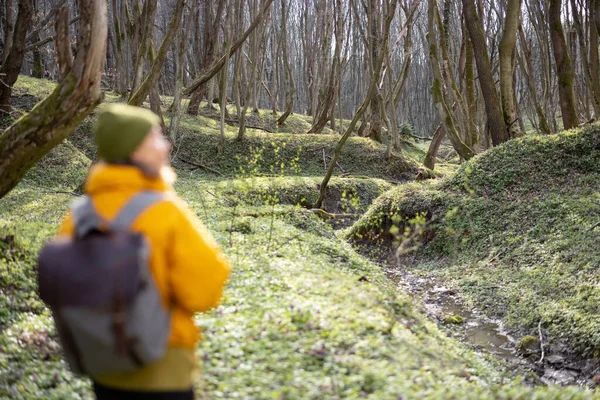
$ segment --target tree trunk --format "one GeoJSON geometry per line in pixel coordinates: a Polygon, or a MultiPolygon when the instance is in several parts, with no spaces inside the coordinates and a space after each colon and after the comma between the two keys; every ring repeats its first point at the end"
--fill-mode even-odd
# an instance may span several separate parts
{"type": "MultiPolygon", "coordinates": [[[[44,77],[44,62],[42,54],[39,47],[33,50],[33,66],[32,77],[40,79],[44,77]]],[[[35,38],[36,42],[41,40],[38,34],[35,38]]]]}
{"type": "MultiPolygon", "coordinates": [[[[589,0],[588,10],[589,14],[589,34],[590,62],[589,60],[590,68],[590,73],[592,81],[592,87],[594,92],[595,102],[594,104],[600,106],[600,67],[599,46],[598,27],[596,21],[597,18],[594,6],[594,0],[589,0]]],[[[600,108],[595,111],[597,112],[595,116],[596,120],[600,119],[600,108]]]]}
{"type": "Polygon", "coordinates": [[[424,166],[429,169],[434,170],[437,158],[437,155],[441,144],[445,136],[445,132],[443,124],[439,124],[434,134],[424,161],[424,166]]]}
{"type": "Polygon", "coordinates": [[[558,84],[560,103],[564,129],[570,129],[579,125],[574,88],[574,75],[572,66],[562,27],[561,14],[562,0],[550,0],[549,17],[550,32],[559,84],[558,84]]]}
{"type": "Polygon", "coordinates": [[[144,67],[146,63],[148,53],[152,44],[152,39],[154,27],[154,22],[157,5],[158,0],[147,0],[140,16],[141,25],[139,28],[139,45],[135,62],[134,75],[129,100],[131,100],[133,96],[137,91],[138,87],[141,83],[144,73],[144,67]]]}
{"type": "MultiPolygon", "coordinates": [[[[48,98],[38,103],[31,112],[22,117],[0,135],[0,199],[15,187],[31,167],[54,147],[64,140],[76,128],[102,99],[101,81],[106,53],[107,25],[107,9],[106,0],[78,0],[82,22],[79,29],[77,55],[68,72],[48,98]]],[[[65,27],[68,22],[68,12],[66,7],[61,9],[57,18],[57,25],[65,27]]],[[[57,48],[60,41],[68,41],[69,38],[59,34],[57,38],[57,48]]],[[[57,29],[58,33],[67,29],[57,29]]]]}
{"type": "Polygon", "coordinates": [[[536,86],[534,79],[534,72],[531,57],[531,52],[528,46],[522,29],[519,29],[519,34],[521,46],[524,54],[523,57],[517,50],[517,55],[520,67],[525,80],[537,113],[539,121],[539,128],[542,133],[547,134],[551,134],[552,132],[547,120],[545,111],[540,103],[536,86]]]}
{"type": "Polygon", "coordinates": [[[5,4],[4,15],[4,38],[5,38],[3,51],[2,54],[2,58],[0,58],[0,63],[3,67],[8,58],[9,53],[12,48],[13,44],[14,19],[13,14],[13,0],[6,0],[5,4]]]}
{"type": "Polygon", "coordinates": [[[600,76],[598,73],[598,34],[595,26],[592,0],[589,0],[588,8],[589,36],[588,35],[589,43],[586,43],[586,33],[580,18],[583,18],[583,13],[580,15],[576,6],[575,0],[571,0],[571,7],[573,11],[573,15],[574,25],[576,29],[582,63],[585,75],[587,88],[590,95],[595,117],[600,117],[600,76]],[[589,47],[589,59],[588,56],[588,45],[589,47]]]}
{"type": "Polygon", "coordinates": [[[515,91],[513,78],[514,76],[514,66],[517,32],[521,10],[521,0],[508,0],[506,7],[506,14],[503,32],[499,47],[500,79],[500,89],[504,121],[508,131],[509,138],[514,138],[522,135],[520,125],[516,123],[519,118],[515,101],[515,91]]]}
{"type": "Polygon", "coordinates": [[[117,0],[112,0],[113,16],[113,21],[115,44],[115,84],[114,89],[119,95],[123,96],[126,92],[125,78],[126,70],[123,47],[124,33],[121,28],[120,11],[121,13],[121,3],[117,0]]]}
{"type": "MultiPolygon", "coordinates": [[[[474,154],[471,148],[462,141],[461,136],[456,127],[455,114],[448,104],[449,91],[455,93],[453,89],[446,89],[447,83],[444,76],[449,78],[448,74],[443,74],[441,65],[435,36],[434,21],[436,17],[437,7],[435,0],[429,0],[428,9],[428,36],[430,56],[434,79],[431,89],[434,102],[440,118],[447,134],[453,146],[457,152],[463,159],[468,160],[473,157],[474,154]]],[[[442,41],[444,32],[440,29],[440,35],[442,41]]],[[[462,101],[457,96],[457,102],[462,101]]],[[[455,86],[451,81],[449,84],[455,86]]],[[[442,42],[442,47],[446,46],[442,42]]]]}
{"type": "Polygon", "coordinates": [[[283,60],[285,68],[287,84],[288,87],[286,91],[286,104],[284,113],[279,118],[277,121],[277,125],[279,126],[283,125],[292,112],[296,90],[293,72],[290,65],[288,53],[287,34],[287,23],[286,0],[281,0],[282,8],[281,6],[282,14],[282,24],[281,28],[283,60]]]}
{"type": "Polygon", "coordinates": [[[479,136],[477,122],[476,83],[474,69],[474,53],[472,44],[467,33],[465,24],[463,24],[463,30],[465,34],[465,85],[467,109],[467,130],[471,146],[474,152],[479,142],[479,136]]]}
{"type": "MultiPolygon", "coordinates": [[[[172,115],[169,130],[169,136],[172,143],[176,144],[178,136],[178,129],[181,116],[181,97],[183,86],[183,82],[187,37],[183,29],[180,29],[177,44],[177,49],[175,87],[174,98],[171,109],[172,115]]],[[[194,0],[192,8],[182,27],[189,26],[189,21],[192,20],[198,7],[198,0],[194,0]]]]}
{"type": "MultiPolygon", "coordinates": [[[[373,69],[380,53],[384,53],[384,51],[380,48],[381,42],[379,22],[379,13],[378,0],[369,0],[368,19],[370,22],[370,42],[370,65],[372,66],[371,73],[374,73],[373,69]]],[[[380,102],[381,96],[379,92],[379,86],[377,85],[371,101],[371,116],[368,137],[373,140],[382,143],[382,137],[381,133],[382,125],[381,106],[380,102]]]]}
{"type": "Polygon", "coordinates": [[[148,95],[152,87],[155,86],[160,75],[164,61],[167,55],[168,50],[172,43],[178,31],[184,6],[184,0],[178,0],[177,3],[174,15],[169,25],[168,29],[162,42],[157,55],[153,61],[150,72],[137,91],[133,94],[128,102],[129,105],[140,106],[148,95]]]}
{"type": "Polygon", "coordinates": [[[10,99],[12,91],[12,87],[17,80],[22,65],[25,52],[25,42],[27,30],[33,15],[33,4],[32,0],[20,0],[16,22],[12,40],[12,46],[8,52],[7,57],[0,71],[0,76],[2,79],[0,86],[0,111],[7,112],[11,111],[11,106],[10,99]]]}
{"type": "Polygon", "coordinates": [[[329,120],[333,118],[337,87],[339,83],[337,82],[338,72],[341,67],[341,52],[343,28],[342,23],[341,0],[336,0],[336,5],[334,9],[336,21],[335,32],[336,44],[332,63],[328,79],[325,83],[325,87],[323,87],[319,101],[316,118],[308,133],[320,133],[329,120]]]}
{"type": "Polygon", "coordinates": [[[478,15],[473,0],[462,0],[467,27],[473,48],[479,79],[481,89],[483,94],[488,123],[492,138],[493,145],[496,146],[508,140],[509,138],[504,121],[496,87],[494,81],[489,57],[487,47],[486,40],[481,21],[478,15]]]}

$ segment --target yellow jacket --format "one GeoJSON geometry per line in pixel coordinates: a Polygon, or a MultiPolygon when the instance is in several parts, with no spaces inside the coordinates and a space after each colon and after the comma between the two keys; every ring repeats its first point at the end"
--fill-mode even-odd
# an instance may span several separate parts
{"type": "MultiPolygon", "coordinates": [[[[206,311],[216,306],[221,298],[223,287],[230,273],[230,266],[213,237],[186,205],[162,178],[154,179],[146,177],[137,167],[106,164],[96,164],[90,171],[84,190],[91,198],[99,215],[110,221],[127,201],[139,191],[150,190],[166,192],[169,199],[150,207],[139,216],[132,226],[132,230],[143,233],[149,240],[151,250],[150,267],[165,306],[172,309],[172,322],[169,347],[193,349],[199,338],[199,331],[192,319],[193,313],[206,311]]],[[[72,216],[68,215],[58,234],[74,235],[74,230],[72,216]]]]}

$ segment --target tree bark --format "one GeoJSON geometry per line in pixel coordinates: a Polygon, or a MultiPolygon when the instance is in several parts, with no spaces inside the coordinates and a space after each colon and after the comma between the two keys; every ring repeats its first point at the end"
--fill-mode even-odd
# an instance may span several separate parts
{"type": "Polygon", "coordinates": [[[467,109],[467,133],[470,138],[470,144],[474,152],[476,147],[479,143],[479,137],[477,121],[476,85],[476,82],[474,70],[474,52],[472,44],[467,33],[465,24],[463,24],[463,31],[465,35],[465,85],[467,109]]]}
{"type": "Polygon", "coordinates": [[[509,138],[502,112],[498,95],[493,76],[484,33],[481,20],[478,15],[473,0],[462,0],[467,27],[473,48],[479,79],[481,89],[483,94],[488,123],[492,138],[492,143],[496,146],[508,140],[509,138]]]}
{"type": "Polygon", "coordinates": [[[504,121],[508,131],[509,138],[514,138],[522,135],[520,125],[516,123],[519,118],[515,101],[515,91],[513,78],[514,76],[514,67],[517,33],[521,11],[521,0],[508,0],[506,8],[506,14],[502,36],[499,46],[500,84],[500,89],[502,106],[504,121]]]}
{"type": "Polygon", "coordinates": [[[32,18],[33,12],[33,0],[20,0],[19,4],[18,13],[13,34],[12,42],[12,46],[8,52],[7,57],[0,71],[0,79],[3,81],[0,84],[0,111],[7,112],[11,111],[11,106],[10,99],[12,91],[12,87],[17,80],[22,65],[25,52],[25,41],[28,27],[32,18]]]}
{"type": "Polygon", "coordinates": [[[137,90],[143,78],[144,73],[144,69],[150,49],[152,45],[152,41],[154,26],[154,22],[157,5],[158,0],[147,0],[140,15],[139,35],[138,33],[139,40],[137,54],[135,61],[134,73],[130,96],[130,100],[137,90]]]}
{"type": "MultiPolygon", "coordinates": [[[[369,49],[370,55],[371,74],[374,74],[375,65],[380,53],[384,53],[381,47],[381,35],[379,23],[379,15],[380,11],[378,6],[379,0],[369,0],[368,13],[368,20],[370,23],[369,49]]],[[[382,127],[381,104],[380,102],[381,96],[379,92],[379,85],[377,85],[371,101],[371,114],[369,130],[367,135],[371,139],[380,143],[382,143],[382,138],[381,131],[382,127]]]]}
{"type": "MultiPolygon", "coordinates": [[[[82,21],[78,37],[78,51],[71,68],[48,98],[37,104],[31,112],[22,117],[0,135],[0,199],[15,187],[29,169],[40,159],[69,135],[74,130],[102,99],[101,80],[106,54],[107,28],[107,9],[106,0],[78,0],[79,8],[82,21]]],[[[56,24],[68,24],[67,10],[63,8],[56,24]]]]}
{"type": "Polygon", "coordinates": [[[571,61],[565,39],[561,19],[561,14],[562,0],[550,0],[549,15],[550,34],[552,43],[559,84],[558,83],[560,103],[564,129],[570,129],[579,125],[578,115],[574,89],[574,75],[571,61]]]}
{"type": "Polygon", "coordinates": [[[6,63],[11,47],[12,49],[13,43],[14,20],[13,13],[13,0],[6,0],[5,4],[4,15],[4,36],[5,40],[3,49],[2,58],[0,58],[0,62],[2,66],[6,63]]]}
{"type": "Polygon", "coordinates": [[[153,60],[150,72],[144,81],[137,90],[131,97],[127,104],[136,106],[140,106],[144,101],[150,92],[151,88],[155,86],[161,73],[162,67],[168,51],[178,31],[180,24],[185,1],[183,0],[178,0],[176,6],[175,12],[158,52],[157,56],[153,60]]]}

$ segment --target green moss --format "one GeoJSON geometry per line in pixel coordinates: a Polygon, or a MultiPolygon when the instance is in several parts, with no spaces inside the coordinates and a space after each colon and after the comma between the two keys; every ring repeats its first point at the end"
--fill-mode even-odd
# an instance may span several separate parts
{"type": "Polygon", "coordinates": [[[443,319],[444,323],[448,324],[459,325],[464,323],[464,319],[462,316],[458,315],[445,315],[443,319]]]}

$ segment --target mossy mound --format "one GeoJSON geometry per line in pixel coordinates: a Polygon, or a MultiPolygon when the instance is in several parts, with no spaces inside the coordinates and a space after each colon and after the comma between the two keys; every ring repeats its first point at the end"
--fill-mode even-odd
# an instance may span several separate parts
{"type": "Polygon", "coordinates": [[[591,125],[582,129],[549,136],[532,135],[508,142],[465,163],[442,187],[449,190],[459,191],[482,197],[514,197],[534,196],[557,187],[576,186],[575,178],[600,172],[600,125],[591,125]]]}
{"type": "MultiPolygon", "coordinates": [[[[188,117],[183,120],[181,125],[184,130],[178,143],[178,157],[175,161],[185,164],[184,160],[207,165],[227,176],[272,175],[321,176],[325,174],[325,166],[328,162],[339,139],[339,135],[292,135],[249,130],[244,140],[240,142],[235,139],[237,128],[228,127],[223,152],[219,155],[217,148],[219,138],[218,121],[207,119],[196,120],[188,117]]],[[[335,171],[335,175],[357,175],[399,181],[413,180],[416,176],[419,168],[418,163],[407,157],[394,153],[388,161],[385,155],[385,146],[365,138],[351,137],[344,146],[335,171]]]]}
{"type": "Polygon", "coordinates": [[[552,136],[525,137],[502,145],[464,164],[453,177],[431,184],[411,184],[398,186],[375,201],[373,206],[347,233],[352,241],[373,249],[393,249],[393,233],[416,228],[406,221],[421,213],[428,222],[421,236],[420,250],[402,261],[412,266],[412,271],[427,276],[433,276],[456,289],[469,301],[504,319],[509,327],[533,330],[541,320],[551,340],[563,340],[580,355],[592,357],[600,353],[600,253],[598,249],[600,230],[596,226],[600,218],[600,126],[591,126],[584,129],[552,136]]]}

